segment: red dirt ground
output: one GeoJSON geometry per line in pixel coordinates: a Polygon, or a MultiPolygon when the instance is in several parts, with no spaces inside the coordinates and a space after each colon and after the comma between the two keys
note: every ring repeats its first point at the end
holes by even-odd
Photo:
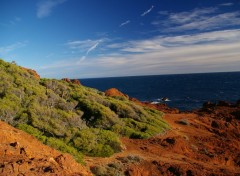
{"type": "Polygon", "coordinates": [[[0,122],[0,175],[3,176],[25,176],[54,175],[65,176],[63,175],[75,176],[92,175],[88,170],[76,162],[71,156],[67,154],[63,154],[49,147],[44,145],[33,137],[20,130],[16,129],[1,121],[0,122]]]}
{"type": "MultiPolygon", "coordinates": [[[[122,141],[126,148],[123,152],[116,154],[109,158],[87,158],[86,160],[87,164],[92,170],[97,167],[114,167],[118,166],[123,175],[138,176],[180,175],[184,175],[188,176],[195,175],[199,176],[204,175],[218,175],[235,176],[240,175],[240,129],[239,125],[240,113],[240,107],[236,105],[219,104],[207,107],[195,112],[189,113],[174,113],[175,109],[172,113],[166,113],[164,118],[170,125],[172,129],[165,133],[148,139],[134,139],[122,138],[122,141]]],[[[115,174],[109,173],[110,176],[115,174]]],[[[169,108],[165,110],[169,112],[169,108]]]]}

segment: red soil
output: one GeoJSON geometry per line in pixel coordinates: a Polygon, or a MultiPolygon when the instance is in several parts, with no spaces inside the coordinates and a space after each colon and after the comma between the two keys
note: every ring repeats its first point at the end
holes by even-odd
{"type": "Polygon", "coordinates": [[[79,164],[68,154],[63,154],[49,147],[42,144],[38,140],[22,131],[14,128],[10,126],[5,123],[0,121],[0,157],[0,176],[8,176],[12,175],[16,176],[20,176],[37,175],[35,176],[44,175],[69,175],[75,176],[92,175],[89,171],[79,164]]]}
{"type": "Polygon", "coordinates": [[[126,148],[123,152],[115,154],[115,155],[109,158],[88,158],[86,161],[88,166],[91,168],[98,166],[105,167],[110,164],[122,162],[121,167],[125,175],[138,176],[180,175],[185,175],[189,176],[194,175],[224,175],[228,176],[235,175],[235,176],[240,175],[240,129],[239,125],[240,113],[240,107],[231,105],[229,106],[214,105],[213,107],[207,108],[191,113],[165,113],[164,118],[170,125],[172,129],[165,133],[148,139],[134,139],[122,138],[122,141],[126,148]],[[136,162],[131,162],[127,164],[122,163],[123,158],[127,158],[130,156],[136,156],[141,159],[136,162]]]}

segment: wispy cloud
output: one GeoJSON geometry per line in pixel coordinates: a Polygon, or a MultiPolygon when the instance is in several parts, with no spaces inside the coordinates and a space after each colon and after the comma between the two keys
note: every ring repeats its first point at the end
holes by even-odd
{"type": "Polygon", "coordinates": [[[78,55],[82,55],[81,59],[79,60],[81,61],[85,60],[89,54],[89,53],[93,51],[97,48],[99,44],[108,39],[106,39],[102,38],[104,39],[94,40],[89,40],[91,39],[85,40],[79,40],[67,42],[65,45],[70,49],[72,53],[77,53],[78,55]]]}
{"type": "Polygon", "coordinates": [[[79,53],[84,53],[88,54],[92,51],[95,50],[100,43],[106,41],[104,40],[108,40],[104,38],[103,39],[93,40],[87,39],[89,40],[80,40],[70,41],[65,44],[68,48],[75,51],[79,53]]]}
{"type": "Polygon", "coordinates": [[[161,15],[169,15],[169,12],[167,11],[159,11],[158,14],[161,15]]]}
{"type": "Polygon", "coordinates": [[[132,21],[128,20],[124,22],[119,25],[119,27],[125,26],[126,25],[130,23],[132,21]]]}
{"type": "Polygon", "coordinates": [[[179,24],[183,24],[194,21],[200,21],[204,20],[209,16],[207,15],[212,14],[216,12],[217,10],[217,8],[205,8],[201,9],[195,9],[191,11],[186,12],[174,13],[170,14],[169,19],[171,22],[172,23],[179,24]]]}
{"type": "Polygon", "coordinates": [[[233,3],[222,3],[224,4],[220,4],[220,6],[231,6],[235,4],[233,3]]]}
{"type": "Polygon", "coordinates": [[[165,27],[165,32],[189,31],[191,30],[202,31],[206,31],[219,29],[240,25],[240,12],[238,11],[224,13],[220,13],[218,8],[214,7],[216,8],[209,8],[195,9],[191,11],[190,11],[175,13],[166,14],[167,18],[164,20],[157,20],[151,23],[154,25],[161,27],[165,27]]]}
{"type": "Polygon", "coordinates": [[[100,44],[101,40],[100,40],[96,42],[93,46],[88,49],[86,53],[87,55],[92,51],[100,44]]]}
{"type": "Polygon", "coordinates": [[[87,39],[89,40],[80,40],[70,41],[65,44],[66,45],[71,49],[73,50],[77,50],[81,52],[85,52],[86,51],[96,44],[97,42],[98,44],[99,40],[93,40],[87,39]]]}
{"type": "Polygon", "coordinates": [[[14,51],[15,50],[26,46],[27,44],[27,42],[16,42],[16,43],[6,46],[0,46],[0,55],[4,55],[14,51]]]}
{"type": "Polygon", "coordinates": [[[37,7],[37,17],[39,18],[43,18],[49,16],[51,13],[53,8],[65,2],[67,0],[45,0],[41,2],[37,7]]]}
{"type": "Polygon", "coordinates": [[[49,58],[55,55],[54,53],[50,53],[44,57],[49,58]]]}
{"type": "Polygon", "coordinates": [[[151,12],[153,10],[154,6],[152,4],[151,8],[142,13],[141,16],[144,16],[151,12]]]}
{"type": "Polygon", "coordinates": [[[236,42],[240,37],[240,30],[225,30],[221,31],[218,31],[208,32],[191,35],[179,35],[170,37],[164,36],[158,36],[148,39],[140,40],[136,40],[120,43],[111,44],[106,47],[118,49],[120,51],[130,52],[137,53],[141,53],[152,52],[158,50],[165,50],[166,48],[181,47],[186,46],[201,45],[219,43],[217,44],[236,42]]]}
{"type": "Polygon", "coordinates": [[[14,24],[21,22],[22,19],[19,17],[15,17],[12,21],[11,19],[9,23],[12,25],[16,25],[14,24]]]}
{"type": "Polygon", "coordinates": [[[181,73],[206,72],[225,71],[235,71],[240,69],[240,60],[239,58],[240,52],[239,48],[240,44],[239,37],[240,39],[240,29],[236,30],[226,30],[210,32],[204,32],[199,34],[185,35],[180,35],[168,37],[164,36],[158,36],[142,40],[134,40],[126,42],[114,43],[108,46],[114,49],[114,52],[89,59],[79,58],[75,58],[70,61],[67,58],[65,61],[44,67],[39,70],[45,76],[50,76],[43,73],[51,72],[53,77],[56,76],[68,76],[78,78],[80,74],[83,77],[92,77],[119,76],[160,74],[181,73]],[[66,75],[59,75],[59,68],[61,68],[61,73],[66,75]]]}
{"type": "Polygon", "coordinates": [[[1,26],[6,26],[4,27],[8,26],[15,25],[23,20],[19,17],[16,17],[14,18],[9,21],[4,23],[0,23],[1,26]]]}

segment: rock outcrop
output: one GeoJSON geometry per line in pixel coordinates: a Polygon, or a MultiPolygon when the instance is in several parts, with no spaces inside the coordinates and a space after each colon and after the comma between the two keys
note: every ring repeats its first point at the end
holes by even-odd
{"type": "Polygon", "coordinates": [[[80,81],[76,79],[63,78],[62,80],[67,82],[69,83],[78,84],[76,85],[81,85],[80,81]]]}
{"type": "Polygon", "coordinates": [[[119,90],[115,88],[111,88],[107,90],[106,89],[105,94],[106,96],[115,97],[123,97],[129,99],[129,96],[119,91],[119,90]]]}
{"type": "Polygon", "coordinates": [[[150,102],[142,102],[135,98],[130,97],[126,94],[122,93],[122,92],[115,88],[111,88],[107,90],[106,89],[105,94],[106,96],[115,97],[120,97],[128,99],[133,102],[141,106],[150,108],[155,109],[161,111],[165,113],[178,113],[179,111],[179,110],[175,108],[171,108],[165,104],[163,103],[153,104],[150,102]]]}
{"type": "Polygon", "coordinates": [[[40,79],[40,75],[34,70],[28,68],[22,67],[21,66],[22,69],[27,71],[29,73],[34,77],[37,79],[40,79]]]}

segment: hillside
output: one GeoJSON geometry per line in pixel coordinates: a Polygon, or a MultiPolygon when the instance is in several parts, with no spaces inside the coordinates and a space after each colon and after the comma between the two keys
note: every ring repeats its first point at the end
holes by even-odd
{"type": "Polygon", "coordinates": [[[83,155],[94,156],[108,156],[121,151],[124,147],[120,141],[120,137],[138,138],[148,138],[154,135],[162,133],[169,128],[168,124],[162,120],[163,113],[137,104],[131,101],[127,97],[117,96],[111,97],[100,91],[80,85],[78,81],[70,81],[67,79],[60,80],[50,79],[41,79],[35,71],[18,66],[14,63],[7,63],[0,59],[0,119],[15,127],[16,127],[34,136],[45,144],[64,152],[70,153],[78,162],[82,162],[83,155]]]}
{"type": "Polygon", "coordinates": [[[174,110],[169,113],[170,108],[163,107],[155,105],[155,108],[160,108],[167,112],[164,117],[164,118],[170,125],[172,129],[162,135],[158,135],[147,139],[135,139],[123,138],[121,139],[126,148],[123,152],[115,154],[108,158],[86,158],[87,165],[90,167],[92,172],[98,176],[107,176],[111,175],[128,176],[190,176],[240,176],[240,122],[240,100],[237,104],[232,104],[224,102],[220,102],[216,105],[207,102],[202,109],[194,112],[177,112],[174,110]]]}
{"type": "Polygon", "coordinates": [[[221,101],[216,104],[206,102],[201,109],[190,112],[181,112],[177,109],[169,107],[163,104],[153,104],[146,102],[141,102],[113,88],[103,92],[81,85],[79,81],[65,78],[61,80],[49,79],[42,79],[34,70],[28,69],[0,60],[0,142],[0,175],[87,175],[106,176],[149,176],[170,175],[183,176],[204,175],[217,175],[236,176],[240,174],[240,100],[234,104],[221,101]]]}
{"type": "Polygon", "coordinates": [[[0,148],[0,176],[19,175],[58,175],[81,176],[87,176],[93,175],[81,165],[75,162],[73,158],[68,154],[63,154],[49,147],[44,145],[36,139],[28,134],[22,131],[12,127],[3,122],[0,121],[0,139],[1,143],[0,148]]]}

